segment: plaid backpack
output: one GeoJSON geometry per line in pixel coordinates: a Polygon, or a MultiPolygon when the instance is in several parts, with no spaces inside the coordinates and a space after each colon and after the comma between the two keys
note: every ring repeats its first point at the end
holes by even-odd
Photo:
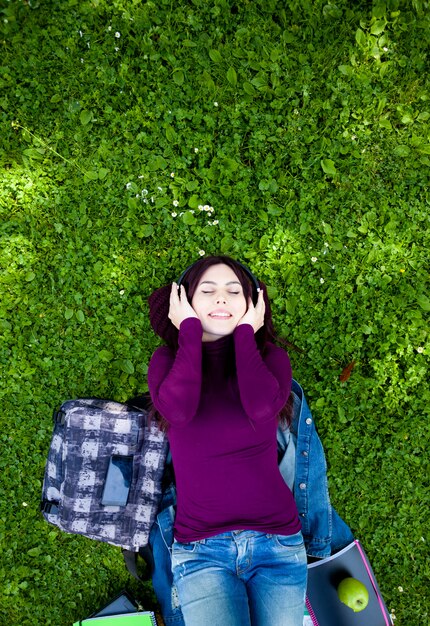
{"type": "Polygon", "coordinates": [[[78,534],[118,546],[135,554],[148,544],[149,534],[156,515],[162,493],[161,489],[164,466],[168,447],[165,434],[155,424],[148,424],[148,410],[111,401],[91,398],[65,401],[59,410],[54,412],[54,430],[48,456],[44,477],[41,508],[43,515],[48,522],[57,526],[64,532],[78,534]],[[113,500],[106,497],[105,486],[113,459],[120,462],[114,467],[113,500]],[[116,501],[116,495],[127,486],[128,498],[123,502],[116,501]],[[128,467],[129,476],[121,476],[121,463],[128,467]],[[118,484],[118,470],[121,478],[118,484]]]}

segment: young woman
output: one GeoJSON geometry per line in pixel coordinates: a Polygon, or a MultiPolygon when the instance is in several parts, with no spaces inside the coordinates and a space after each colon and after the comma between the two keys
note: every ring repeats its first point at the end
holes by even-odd
{"type": "Polygon", "coordinates": [[[148,382],[154,406],[166,425],[177,486],[177,506],[172,554],[172,569],[186,626],[302,626],[307,575],[306,555],[297,511],[293,496],[278,470],[276,433],[279,419],[285,416],[292,380],[291,367],[287,352],[270,341],[274,336],[269,303],[264,287],[243,265],[225,256],[214,256],[201,259],[188,269],[177,284],[157,290],[149,299],[152,328],[169,344],[156,350],[149,365],[148,382]]]}

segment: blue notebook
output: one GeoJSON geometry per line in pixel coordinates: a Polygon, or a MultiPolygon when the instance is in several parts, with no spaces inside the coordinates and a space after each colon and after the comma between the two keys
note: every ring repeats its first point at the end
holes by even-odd
{"type": "Polygon", "coordinates": [[[93,617],[80,621],[81,626],[127,626],[156,626],[156,622],[155,613],[148,611],[143,611],[145,612],[132,613],[117,615],[93,617]]]}
{"type": "Polygon", "coordinates": [[[144,626],[157,626],[156,615],[150,611],[139,611],[137,604],[129,595],[127,592],[123,592],[103,608],[85,619],[74,623],[73,626],[144,626]]]}

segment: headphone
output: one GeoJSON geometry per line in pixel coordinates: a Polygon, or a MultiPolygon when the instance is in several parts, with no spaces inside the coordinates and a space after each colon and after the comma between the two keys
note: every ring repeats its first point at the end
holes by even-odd
{"type": "MultiPolygon", "coordinates": [[[[253,289],[253,302],[255,306],[258,299],[258,293],[260,289],[259,281],[258,280],[248,267],[237,261],[235,261],[244,271],[250,279],[252,283],[253,289]]],[[[190,269],[200,261],[198,260],[193,263],[186,268],[182,273],[177,281],[178,290],[183,282],[185,276],[190,269]]]]}

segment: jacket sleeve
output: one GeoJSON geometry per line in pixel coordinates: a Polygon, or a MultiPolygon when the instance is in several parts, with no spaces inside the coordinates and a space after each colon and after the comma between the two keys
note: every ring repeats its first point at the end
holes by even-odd
{"type": "Polygon", "coordinates": [[[274,345],[269,345],[263,358],[257,346],[253,329],[250,324],[244,324],[237,327],[234,332],[237,377],[241,402],[244,409],[250,419],[256,422],[263,422],[271,419],[278,414],[281,409],[286,403],[291,390],[292,374],[290,361],[286,351],[274,345]]]}
{"type": "Polygon", "coordinates": [[[176,355],[166,346],[158,348],[154,353],[148,366],[148,385],[150,394],[155,407],[168,423],[182,426],[192,419],[197,411],[200,399],[202,376],[202,328],[200,320],[196,318],[187,318],[181,323],[179,331],[179,347],[176,355]]]}
{"type": "Polygon", "coordinates": [[[354,539],[353,535],[349,527],[339,516],[331,505],[328,489],[327,468],[324,450],[316,429],[313,417],[307,403],[303,390],[297,382],[293,380],[293,419],[290,429],[296,444],[294,488],[293,492],[302,525],[302,531],[308,555],[319,558],[325,558],[344,547],[354,539]]]}

